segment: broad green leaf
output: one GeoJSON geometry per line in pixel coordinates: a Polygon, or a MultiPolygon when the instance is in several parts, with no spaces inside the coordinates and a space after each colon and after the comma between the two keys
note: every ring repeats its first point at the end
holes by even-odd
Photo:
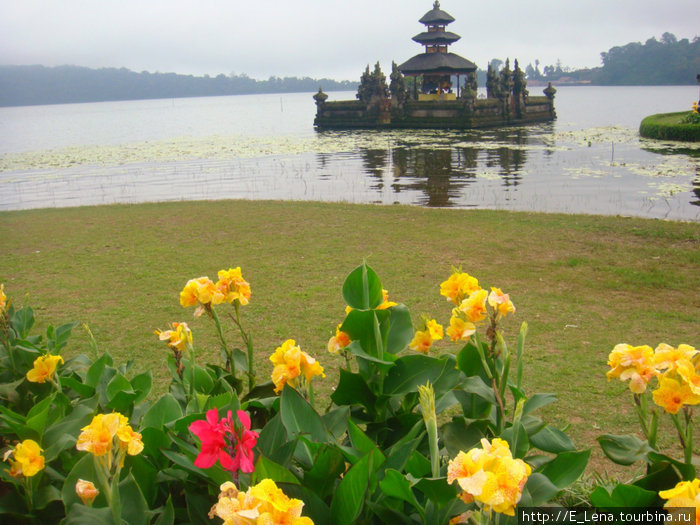
{"type": "Polygon", "coordinates": [[[489,381],[488,376],[481,361],[475,342],[469,341],[459,352],[457,355],[457,367],[468,377],[475,376],[479,376],[485,381],[489,381]]]}
{"type": "Polygon", "coordinates": [[[61,501],[61,492],[56,486],[52,485],[45,485],[36,491],[35,495],[34,504],[34,509],[39,510],[46,508],[50,504],[55,501],[61,501]]]}
{"type": "Polygon", "coordinates": [[[66,516],[61,522],[62,525],[84,525],[89,523],[91,525],[114,525],[114,522],[112,518],[111,510],[107,507],[98,508],[94,507],[87,507],[81,503],[77,503],[72,506],[66,516]]]}
{"type": "Polygon", "coordinates": [[[411,487],[411,482],[398,471],[393,469],[387,469],[384,478],[380,481],[379,485],[384,495],[393,498],[407,502],[415,508],[424,519],[425,516],[423,507],[419,504],[411,487]]]}
{"type": "Polygon", "coordinates": [[[81,428],[88,425],[92,419],[94,414],[94,406],[90,403],[84,402],[79,404],[66,416],[47,428],[42,436],[46,449],[46,453],[47,457],[52,457],[54,453],[57,455],[62,449],[56,449],[56,444],[61,440],[61,436],[66,435],[71,436],[74,444],[77,439],[81,428]]]}
{"type": "Polygon", "coordinates": [[[646,440],[642,440],[633,435],[614,435],[606,434],[597,438],[598,441],[605,455],[614,462],[623,465],[630,465],[638,461],[646,461],[648,453],[653,451],[646,440]]]}
{"type": "Polygon", "coordinates": [[[459,485],[455,483],[449,485],[445,477],[439,478],[423,478],[419,479],[414,487],[420,491],[437,506],[442,506],[457,498],[459,491],[459,485]]]}
{"type": "Polygon", "coordinates": [[[348,422],[348,434],[353,447],[363,455],[368,453],[376,447],[376,444],[350,419],[348,422]]]}
{"type": "Polygon", "coordinates": [[[365,495],[370,487],[370,479],[374,473],[373,469],[377,466],[374,456],[380,453],[378,449],[374,449],[359,460],[349,469],[338,486],[331,504],[331,514],[332,522],[337,525],[353,525],[362,512],[365,500],[365,495]]]}
{"type": "Polygon", "coordinates": [[[53,395],[45,398],[31,408],[27,415],[26,425],[36,431],[39,435],[43,434],[48,419],[50,407],[54,399],[53,395]]]}
{"type": "Polygon", "coordinates": [[[402,395],[412,392],[416,392],[418,387],[429,382],[434,385],[435,392],[443,392],[452,388],[457,382],[459,378],[459,373],[455,368],[455,361],[449,356],[443,356],[439,358],[417,354],[398,358],[387,375],[384,384],[384,393],[388,395],[402,395]]]}
{"type": "Polygon", "coordinates": [[[183,416],[181,407],[177,400],[171,394],[167,393],[160,397],[149,409],[143,417],[140,424],[141,428],[153,427],[154,428],[163,428],[163,426],[180,418],[183,416]]]}
{"type": "Polygon", "coordinates": [[[556,453],[555,454],[568,451],[573,451],[577,449],[567,434],[549,424],[534,434],[529,436],[531,445],[546,452],[556,453]]]}
{"type": "Polygon", "coordinates": [[[411,341],[414,335],[414,329],[409,310],[404,304],[398,304],[392,308],[389,320],[389,329],[387,338],[386,351],[392,354],[397,354],[406,348],[411,341]]]}
{"type": "Polygon", "coordinates": [[[323,421],[325,426],[333,437],[338,441],[347,431],[350,412],[350,408],[347,406],[337,406],[322,416],[323,421]]]}
{"type": "Polygon", "coordinates": [[[342,288],[342,295],[347,305],[354,309],[367,310],[375,308],[383,302],[382,288],[381,283],[379,278],[372,268],[363,263],[363,264],[351,272],[346,278],[342,288]]]}
{"type": "Polygon", "coordinates": [[[487,419],[496,405],[475,394],[462,391],[462,390],[455,389],[452,393],[455,398],[461,405],[463,415],[467,418],[472,420],[487,419]]]}
{"type": "Polygon", "coordinates": [[[555,394],[547,393],[536,393],[529,398],[525,403],[523,409],[523,416],[537,409],[549,404],[557,401],[557,398],[555,394]]]}
{"type": "Polygon", "coordinates": [[[130,525],[147,525],[149,521],[149,507],[139,486],[130,471],[126,477],[119,482],[119,487],[120,499],[122,506],[122,519],[130,525]]]}
{"type": "Polygon", "coordinates": [[[359,404],[366,407],[369,413],[373,413],[376,401],[376,397],[371,391],[364,379],[358,374],[341,368],[339,381],[337,387],[330,397],[337,406],[359,404]]]}
{"type": "Polygon", "coordinates": [[[94,507],[106,506],[106,500],[103,491],[98,482],[98,478],[95,469],[95,463],[94,458],[90,453],[85,453],[76,463],[66,477],[62,489],[62,498],[64,506],[67,512],[70,513],[72,505],[81,504],[81,501],[75,490],[75,486],[78,479],[83,479],[87,481],[92,481],[100,491],[100,493],[95,500],[94,507]]]}
{"type": "Polygon", "coordinates": [[[162,511],[158,516],[157,520],[155,521],[154,525],[174,525],[175,521],[175,512],[172,501],[172,497],[170,494],[166,503],[162,511]]]}
{"type": "Polygon", "coordinates": [[[657,492],[646,490],[633,485],[618,484],[610,494],[602,485],[598,487],[592,492],[590,497],[592,505],[601,510],[616,507],[639,508],[647,508],[653,506],[657,499],[657,492]]]}
{"type": "Polygon", "coordinates": [[[541,506],[550,501],[557,495],[560,489],[553,484],[547,477],[540,473],[535,472],[530,475],[527,481],[519,505],[527,507],[534,507],[541,506]]]}
{"type": "Polygon", "coordinates": [[[588,463],[591,451],[586,450],[580,451],[563,452],[558,455],[551,461],[545,464],[539,471],[547,477],[556,486],[561,489],[570,485],[578,479],[583,473],[588,463]]]}
{"type": "Polygon", "coordinates": [[[304,474],[303,485],[315,491],[318,496],[324,499],[331,495],[335,489],[336,484],[336,480],[341,478],[346,468],[344,454],[335,446],[327,445],[323,445],[314,458],[313,467],[304,474]]]}
{"type": "Polygon", "coordinates": [[[298,435],[308,435],[313,441],[322,442],[330,442],[332,439],[327,430],[320,416],[308,402],[293,388],[286,386],[282,392],[280,402],[280,412],[282,421],[288,433],[290,439],[298,435]]]}
{"type": "Polygon", "coordinates": [[[113,360],[109,354],[105,353],[91,365],[87,373],[84,383],[89,386],[96,388],[102,376],[106,366],[112,366],[113,360]]]}
{"type": "Polygon", "coordinates": [[[294,475],[294,474],[285,467],[269,459],[262,455],[259,455],[255,463],[255,469],[253,475],[253,483],[258,483],[264,479],[268,478],[273,480],[276,483],[286,482],[287,483],[298,484],[299,480],[294,475]]]}
{"type": "Polygon", "coordinates": [[[140,403],[147,397],[150,392],[152,384],[152,377],[150,371],[146,371],[133,377],[130,382],[132,387],[137,394],[134,404],[140,403]]]}
{"type": "Polygon", "coordinates": [[[33,325],[35,320],[33,311],[31,307],[26,306],[16,310],[15,310],[11,317],[10,322],[17,333],[20,340],[26,338],[33,325]]]}
{"type": "Polygon", "coordinates": [[[482,420],[469,422],[463,417],[455,417],[452,421],[442,426],[440,434],[450,457],[455,457],[461,451],[467,451],[475,446],[479,444],[480,440],[487,436],[488,421],[482,420]]]}
{"type": "Polygon", "coordinates": [[[479,376],[472,376],[466,378],[461,384],[461,389],[469,393],[475,394],[493,405],[497,405],[495,394],[493,388],[489,385],[479,376]]]}
{"type": "Polygon", "coordinates": [[[90,397],[94,395],[95,391],[95,388],[83,383],[73,376],[68,376],[66,377],[60,377],[60,383],[63,388],[69,388],[76,392],[80,397],[85,398],[90,397]]]}
{"type": "Polygon", "coordinates": [[[524,458],[530,449],[530,442],[527,434],[523,426],[520,422],[518,422],[504,430],[501,436],[504,440],[508,442],[512,453],[513,457],[518,458],[524,458]]]}

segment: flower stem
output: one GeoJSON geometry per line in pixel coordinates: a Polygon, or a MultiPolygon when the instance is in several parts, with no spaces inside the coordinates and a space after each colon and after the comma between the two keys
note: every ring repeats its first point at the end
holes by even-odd
{"type": "Polygon", "coordinates": [[[229,349],[224,336],[222,327],[218,315],[213,307],[209,311],[211,312],[211,316],[214,321],[219,339],[226,359],[226,364],[225,368],[233,375],[235,380],[236,370],[235,363],[232,352],[229,349]]]}

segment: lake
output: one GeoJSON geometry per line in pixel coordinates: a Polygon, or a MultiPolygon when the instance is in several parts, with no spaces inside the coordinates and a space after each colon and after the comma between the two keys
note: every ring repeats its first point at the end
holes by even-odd
{"type": "MultiPolygon", "coordinates": [[[[232,96],[0,108],[0,210],[124,203],[213,199],[260,199],[311,200],[465,208],[479,208],[634,216],[700,222],[700,145],[640,139],[637,132],[640,120],[647,115],[688,109],[699,94],[696,86],[648,87],[559,87],[555,102],[558,119],[552,123],[485,130],[314,131],[315,106],[311,93],[232,96]]],[[[354,93],[329,93],[330,100],[353,99],[354,93]]],[[[539,94],[542,88],[530,87],[531,94],[539,94]]]]}

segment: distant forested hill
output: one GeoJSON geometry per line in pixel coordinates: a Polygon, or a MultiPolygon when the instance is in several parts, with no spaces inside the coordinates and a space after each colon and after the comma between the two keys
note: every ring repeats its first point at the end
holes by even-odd
{"type": "Polygon", "coordinates": [[[200,77],[170,73],[137,73],[124,68],[119,69],[113,68],[95,69],[73,66],[48,67],[40,66],[0,66],[0,106],[10,106],[122,100],[208,96],[265,93],[311,92],[322,86],[325,91],[357,89],[357,82],[291,77],[280,78],[272,77],[267,80],[257,80],[244,75],[200,77]]]}

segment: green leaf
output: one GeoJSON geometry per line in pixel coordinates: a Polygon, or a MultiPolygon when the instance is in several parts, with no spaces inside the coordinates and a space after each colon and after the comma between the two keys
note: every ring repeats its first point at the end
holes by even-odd
{"type": "Polygon", "coordinates": [[[332,436],[338,440],[347,432],[350,410],[349,406],[337,406],[322,416],[324,424],[332,436]]]}
{"type": "Polygon", "coordinates": [[[51,405],[54,399],[53,395],[45,398],[31,408],[27,415],[26,425],[37,432],[40,436],[43,434],[48,418],[51,405]]]}
{"type": "Polygon", "coordinates": [[[106,366],[113,366],[113,360],[109,354],[105,353],[91,365],[87,373],[84,383],[89,386],[96,388],[101,378],[106,366]]]}
{"type": "Polygon", "coordinates": [[[482,420],[469,422],[463,417],[455,417],[452,421],[444,425],[441,429],[441,435],[446,448],[451,458],[454,457],[461,451],[467,451],[477,445],[482,438],[486,437],[488,430],[488,420],[482,420]]]}
{"type": "Polygon", "coordinates": [[[551,393],[536,393],[529,398],[525,403],[523,409],[523,415],[526,415],[531,412],[537,409],[557,401],[556,395],[551,393]]]}
{"type": "Polygon", "coordinates": [[[469,341],[459,352],[457,355],[457,367],[468,377],[477,376],[481,377],[484,381],[489,381],[487,373],[480,358],[476,345],[473,341],[469,341]]]}
{"type": "Polygon", "coordinates": [[[373,413],[376,401],[376,397],[371,391],[364,379],[358,374],[341,368],[339,381],[337,387],[331,396],[332,401],[338,406],[347,405],[359,404],[367,408],[369,413],[373,413]]]}
{"type": "Polygon", "coordinates": [[[162,428],[169,423],[177,420],[183,416],[182,410],[179,403],[171,394],[167,393],[158,399],[149,409],[143,417],[140,424],[141,428],[153,427],[154,428],[162,428]]]}
{"type": "Polygon", "coordinates": [[[66,345],[69,338],[70,338],[72,329],[79,323],[74,322],[73,323],[65,324],[54,330],[51,325],[47,331],[47,343],[51,353],[56,354],[60,352],[62,348],[66,345]],[[51,330],[51,334],[49,334],[49,329],[51,330]]]}
{"type": "Polygon", "coordinates": [[[147,525],[149,520],[149,507],[139,486],[130,471],[125,478],[120,481],[119,486],[120,498],[122,509],[122,519],[130,525],[147,525]]]}
{"type": "Polygon", "coordinates": [[[84,525],[88,523],[91,525],[114,525],[114,520],[113,522],[111,511],[108,507],[106,508],[87,507],[81,503],[77,503],[71,507],[64,520],[61,521],[61,525],[84,525]]]}
{"type": "Polygon", "coordinates": [[[260,455],[255,464],[255,469],[253,475],[253,483],[257,483],[266,478],[272,479],[276,483],[287,482],[285,483],[299,484],[299,481],[294,474],[285,467],[269,459],[262,455],[260,455]]]}
{"type": "Polygon", "coordinates": [[[576,447],[566,433],[550,425],[547,425],[535,434],[529,436],[530,444],[535,447],[546,452],[556,453],[555,454],[568,451],[574,451],[576,447]]]}
{"type": "Polygon", "coordinates": [[[303,485],[313,490],[320,498],[325,499],[332,494],[336,486],[336,480],[340,478],[345,471],[345,458],[342,452],[335,446],[327,445],[323,445],[314,458],[312,468],[304,473],[303,485]]]}
{"type": "Polygon", "coordinates": [[[386,496],[407,502],[416,509],[424,520],[425,516],[424,509],[418,502],[412,490],[410,481],[399,472],[393,469],[386,469],[385,476],[379,483],[380,488],[386,496]]]}
{"type": "Polygon", "coordinates": [[[472,376],[466,378],[461,384],[461,389],[466,392],[474,394],[494,405],[496,405],[497,401],[492,387],[485,382],[480,376],[472,376]]]}
{"type": "Polygon", "coordinates": [[[570,485],[578,479],[583,473],[588,463],[591,451],[586,450],[580,451],[563,452],[558,455],[551,461],[545,464],[539,471],[548,478],[556,486],[561,489],[570,485]]]}
{"type": "Polygon", "coordinates": [[[348,422],[348,434],[353,447],[363,455],[368,453],[376,447],[376,444],[350,419],[348,422]]]}
{"type": "Polygon", "coordinates": [[[165,506],[155,522],[154,525],[174,525],[175,521],[175,512],[174,507],[172,501],[172,497],[173,496],[169,495],[165,506]]]}
{"type": "Polygon", "coordinates": [[[415,488],[422,492],[424,494],[438,507],[442,506],[457,498],[459,490],[458,484],[448,484],[445,477],[439,478],[422,478],[415,484],[415,488]]]}
{"type": "Polygon", "coordinates": [[[657,496],[656,492],[643,489],[637,486],[622,484],[618,484],[610,494],[602,485],[598,487],[592,492],[590,497],[592,505],[601,510],[616,507],[639,508],[647,508],[652,506],[656,503],[657,496]]]}
{"type": "Polygon", "coordinates": [[[346,278],[342,288],[342,295],[347,305],[354,309],[367,310],[375,308],[383,302],[382,288],[380,280],[374,270],[363,262],[363,264],[351,272],[346,278]]]}
{"type": "Polygon", "coordinates": [[[130,382],[132,387],[137,394],[134,404],[140,403],[147,397],[150,392],[152,385],[152,377],[150,371],[146,371],[133,377],[130,382]]]}
{"type": "Polygon", "coordinates": [[[501,438],[508,442],[514,458],[522,458],[527,454],[530,449],[530,442],[527,434],[523,426],[519,421],[517,424],[509,427],[503,431],[501,438]]]}
{"type": "Polygon", "coordinates": [[[561,490],[553,484],[547,477],[540,473],[535,472],[530,475],[525,485],[519,506],[534,507],[541,506],[553,499],[558,493],[561,490]]]}
{"type": "Polygon", "coordinates": [[[614,462],[623,465],[630,465],[638,461],[646,461],[648,453],[653,451],[646,440],[642,440],[633,435],[614,435],[606,434],[596,438],[606,456],[614,462]]]}
{"type": "Polygon", "coordinates": [[[331,514],[332,522],[337,525],[353,525],[362,512],[365,500],[365,495],[370,487],[370,479],[374,472],[376,462],[374,456],[381,453],[375,448],[359,460],[349,469],[338,486],[331,504],[331,514]]]}
{"type": "Polygon", "coordinates": [[[389,320],[389,329],[387,338],[386,351],[392,354],[397,354],[406,348],[411,341],[414,335],[414,329],[409,310],[404,304],[398,304],[392,308],[389,320]]]}
{"type": "Polygon", "coordinates": [[[77,504],[80,505],[81,501],[75,490],[76,482],[80,479],[93,482],[100,492],[95,501],[93,506],[98,507],[106,505],[106,501],[102,487],[100,487],[95,469],[95,464],[93,456],[86,452],[75,464],[66,477],[62,489],[62,498],[64,506],[69,515],[71,511],[71,507],[77,504]]]}
{"type": "Polygon", "coordinates": [[[68,376],[66,377],[61,377],[59,378],[62,388],[69,388],[76,392],[79,396],[83,398],[87,398],[93,396],[95,392],[94,387],[88,385],[83,383],[73,376],[68,376]]]}
{"type": "Polygon", "coordinates": [[[288,433],[290,439],[298,435],[308,435],[313,441],[320,442],[330,442],[332,439],[325,426],[322,419],[310,404],[293,388],[287,386],[284,388],[280,397],[280,412],[282,421],[288,433]]]}
{"type": "Polygon", "coordinates": [[[384,384],[384,393],[388,395],[402,395],[412,392],[417,392],[418,386],[425,385],[428,381],[433,384],[436,392],[443,392],[452,388],[457,382],[459,378],[459,373],[455,368],[455,360],[449,356],[443,356],[439,358],[417,354],[398,358],[387,375],[384,384]]]}
{"type": "Polygon", "coordinates": [[[31,307],[26,306],[14,311],[10,321],[20,340],[27,337],[34,323],[34,314],[31,307]]]}

